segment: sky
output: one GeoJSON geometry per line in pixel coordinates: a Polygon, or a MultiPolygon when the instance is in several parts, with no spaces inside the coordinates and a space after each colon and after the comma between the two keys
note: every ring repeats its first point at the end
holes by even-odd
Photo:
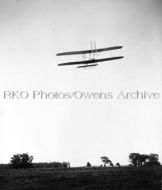
{"type": "Polygon", "coordinates": [[[113,163],[129,164],[128,155],[133,152],[146,153],[158,153],[162,163],[162,119],[161,115],[162,109],[162,35],[162,11],[162,0],[156,0],[67,0],[0,0],[0,156],[0,163],[8,163],[13,154],[28,152],[29,154],[34,156],[34,162],[69,161],[72,166],[82,166],[89,162],[93,165],[101,165],[101,156],[108,156],[113,163]],[[78,69],[74,66],[58,67],[58,63],[83,60],[81,55],[56,57],[58,52],[84,50],[90,49],[90,41],[96,41],[97,48],[101,48],[122,45],[122,49],[100,53],[99,58],[119,56],[125,56],[122,59],[100,63],[97,67],[89,69],[78,69]],[[146,99],[129,97],[125,99],[121,96],[117,98],[120,93],[133,93],[138,92],[147,94],[146,99]],[[79,98],[85,93],[96,93],[111,94],[111,98],[79,98]],[[62,98],[65,93],[71,94],[76,91],[77,97],[69,98],[62,98]],[[6,95],[14,91],[18,91],[18,95],[13,98],[6,95]],[[54,98],[54,93],[61,93],[60,98],[54,98]],[[35,90],[37,95],[34,100],[33,94],[35,90]],[[152,94],[159,94],[158,99],[152,94]],[[42,97],[37,94],[41,92],[43,93],[42,97]]]}

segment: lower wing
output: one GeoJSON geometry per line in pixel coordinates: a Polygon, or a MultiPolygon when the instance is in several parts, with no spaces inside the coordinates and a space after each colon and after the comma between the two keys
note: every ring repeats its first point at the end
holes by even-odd
{"type": "Polygon", "coordinates": [[[86,65],[79,66],[76,68],[80,68],[93,67],[99,65],[97,64],[90,64],[86,65]]]}
{"type": "Polygon", "coordinates": [[[64,66],[71,65],[86,64],[90,64],[100,62],[109,61],[119,59],[121,59],[125,56],[120,56],[116,57],[112,57],[108,58],[96,59],[87,60],[83,61],[69,62],[58,64],[58,66],[64,66]]]}

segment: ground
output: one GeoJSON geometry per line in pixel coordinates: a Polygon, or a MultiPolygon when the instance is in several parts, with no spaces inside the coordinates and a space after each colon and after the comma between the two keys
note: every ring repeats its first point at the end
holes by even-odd
{"type": "Polygon", "coordinates": [[[160,190],[162,186],[161,181],[162,183],[162,166],[158,166],[156,167],[144,167],[140,168],[132,167],[115,167],[109,168],[111,167],[103,168],[105,167],[76,168],[54,169],[56,168],[23,169],[18,169],[0,168],[0,190],[92,190],[90,189],[97,190],[156,190],[160,190]]]}

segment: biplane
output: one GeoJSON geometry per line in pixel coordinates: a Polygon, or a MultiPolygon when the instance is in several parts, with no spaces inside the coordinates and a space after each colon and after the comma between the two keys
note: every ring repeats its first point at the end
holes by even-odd
{"type": "Polygon", "coordinates": [[[124,46],[116,46],[103,48],[97,49],[96,46],[96,42],[94,41],[92,42],[91,43],[91,49],[87,50],[75,51],[64,52],[56,54],[58,56],[75,55],[81,54],[83,58],[83,60],[81,61],[77,61],[62,63],[58,64],[58,66],[62,66],[75,65],[80,65],[76,67],[78,68],[82,68],[93,67],[97,66],[99,62],[109,61],[119,59],[121,59],[125,56],[120,56],[104,58],[96,59],[96,58],[100,53],[101,52],[113,50],[120,49],[124,46]],[[89,56],[86,56],[87,55],[89,56]]]}

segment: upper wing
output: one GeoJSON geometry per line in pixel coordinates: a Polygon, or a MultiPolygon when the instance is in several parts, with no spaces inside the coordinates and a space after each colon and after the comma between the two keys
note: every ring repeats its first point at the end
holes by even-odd
{"type": "Polygon", "coordinates": [[[81,61],[71,62],[69,62],[58,64],[58,66],[62,66],[73,65],[84,64],[88,64],[100,62],[113,60],[118,59],[124,58],[122,57],[124,56],[119,56],[117,57],[112,57],[108,58],[96,59],[81,61]]]}
{"type": "Polygon", "coordinates": [[[74,51],[59,53],[55,55],[59,56],[68,55],[83,54],[92,53],[92,51],[95,52],[99,52],[111,50],[120,49],[124,46],[114,46],[112,47],[102,48],[98,49],[90,50],[74,51]]]}

